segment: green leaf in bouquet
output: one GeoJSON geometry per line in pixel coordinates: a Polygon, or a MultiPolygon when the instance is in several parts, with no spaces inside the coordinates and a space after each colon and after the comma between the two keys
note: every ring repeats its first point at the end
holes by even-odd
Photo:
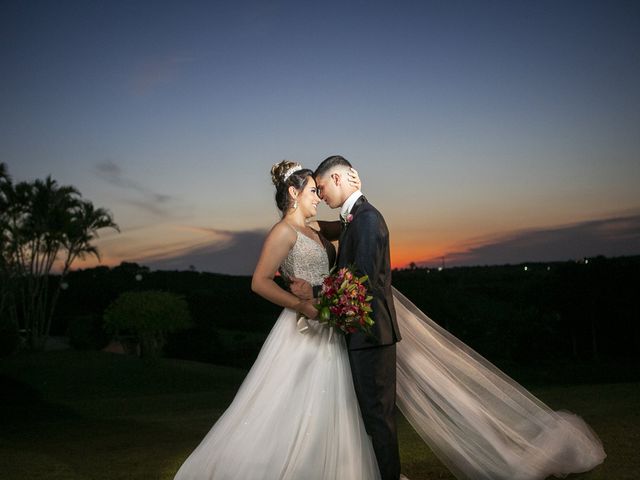
{"type": "Polygon", "coordinates": [[[330,320],[330,316],[331,316],[329,308],[327,306],[323,306],[320,310],[319,315],[320,316],[320,320],[324,322],[328,322],[330,320]]]}

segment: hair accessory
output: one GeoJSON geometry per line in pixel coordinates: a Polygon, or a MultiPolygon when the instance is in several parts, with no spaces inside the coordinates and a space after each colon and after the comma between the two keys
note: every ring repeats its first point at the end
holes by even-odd
{"type": "Polygon", "coordinates": [[[298,164],[291,167],[287,170],[283,176],[283,182],[286,182],[291,175],[296,172],[300,170],[304,167],[298,164]]]}

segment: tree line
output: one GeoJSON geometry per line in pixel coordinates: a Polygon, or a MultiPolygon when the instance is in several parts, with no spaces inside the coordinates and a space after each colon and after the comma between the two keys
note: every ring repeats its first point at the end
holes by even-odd
{"type": "Polygon", "coordinates": [[[637,278],[640,271],[640,256],[610,258],[600,257],[575,261],[496,266],[462,267],[441,270],[423,269],[409,269],[394,273],[394,285],[401,290],[432,318],[456,335],[488,357],[531,363],[562,358],[577,360],[628,359],[640,359],[640,303],[637,299],[637,278]]]}
{"type": "MultiPolygon", "coordinates": [[[[557,262],[546,264],[529,264],[526,271],[522,265],[452,268],[441,271],[426,269],[397,270],[393,272],[393,284],[434,320],[492,361],[506,365],[535,366],[574,362],[605,363],[612,361],[637,365],[640,358],[640,309],[635,290],[636,279],[640,271],[640,257],[594,258],[589,263],[557,262]]],[[[88,348],[99,348],[105,344],[103,311],[123,292],[149,290],[171,292],[185,298],[192,321],[189,327],[168,335],[164,351],[169,356],[221,364],[247,366],[252,363],[281,309],[251,292],[250,277],[224,275],[192,271],[152,271],[138,264],[126,263],[114,268],[100,267],[71,273],[68,277],[69,288],[63,292],[53,330],[61,335],[74,330],[77,342],[88,348]]]]}

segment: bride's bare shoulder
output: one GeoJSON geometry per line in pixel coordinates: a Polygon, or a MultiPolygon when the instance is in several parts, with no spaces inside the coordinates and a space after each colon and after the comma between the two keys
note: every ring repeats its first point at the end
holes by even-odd
{"type": "Polygon", "coordinates": [[[289,244],[294,244],[297,238],[297,232],[292,226],[288,224],[283,220],[282,220],[273,225],[266,238],[271,241],[285,242],[289,244]]]}

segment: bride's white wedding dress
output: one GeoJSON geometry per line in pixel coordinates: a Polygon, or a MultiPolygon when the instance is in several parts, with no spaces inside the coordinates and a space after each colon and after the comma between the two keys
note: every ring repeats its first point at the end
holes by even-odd
{"type": "MultiPolygon", "coordinates": [[[[296,324],[296,311],[284,308],[232,403],[180,469],[175,478],[179,480],[374,480],[380,478],[373,449],[364,427],[353,385],[345,341],[342,335],[330,333],[328,329],[312,320],[308,321],[309,328],[302,334],[296,324]]],[[[329,262],[325,248],[299,231],[297,241],[281,268],[284,275],[301,278],[312,284],[320,284],[329,271],[329,262]]]]}
{"type": "MultiPolygon", "coordinates": [[[[177,473],[176,480],[375,480],[380,478],[372,446],[364,428],[353,387],[344,338],[310,320],[305,334],[298,330],[295,311],[284,309],[265,342],[258,357],[231,404],[177,473]]],[[[436,324],[395,289],[394,300],[402,339],[397,348],[397,392],[399,408],[428,445],[460,480],[541,480],[550,475],[562,476],[592,469],[606,458],[601,442],[584,421],[569,412],[554,412],[485,359],[436,324]]],[[[282,266],[283,274],[304,279],[318,285],[330,270],[326,250],[313,240],[298,232],[297,242],[282,266]]]]}

